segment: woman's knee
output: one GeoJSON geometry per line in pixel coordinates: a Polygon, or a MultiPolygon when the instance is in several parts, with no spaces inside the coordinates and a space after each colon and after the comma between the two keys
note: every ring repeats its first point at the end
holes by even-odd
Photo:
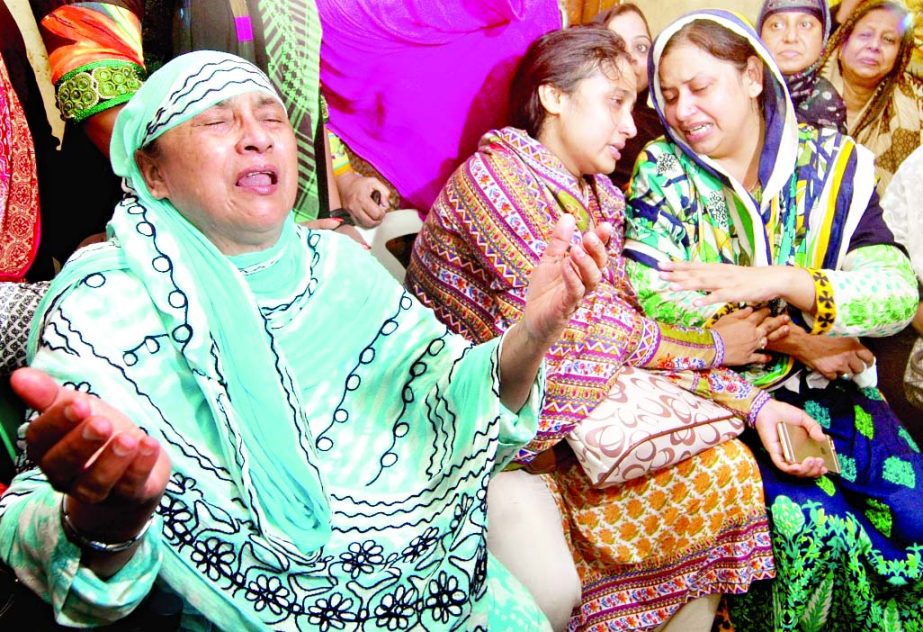
{"type": "Polygon", "coordinates": [[[492,554],[521,582],[525,585],[549,620],[555,630],[565,629],[573,609],[579,605],[581,596],[581,585],[564,532],[556,503],[543,479],[520,470],[500,473],[490,484],[488,495],[488,546],[492,554]]]}

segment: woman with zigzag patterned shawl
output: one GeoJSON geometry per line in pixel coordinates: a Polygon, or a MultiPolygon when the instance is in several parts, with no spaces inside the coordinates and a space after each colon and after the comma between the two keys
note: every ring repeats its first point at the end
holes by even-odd
{"type": "Polygon", "coordinates": [[[754,580],[773,576],[765,512],[756,464],[748,449],[735,438],[678,463],[621,485],[597,489],[569,452],[566,436],[617,388],[624,367],[639,367],[665,375],[687,389],[716,400],[753,425],[762,436],[782,417],[810,422],[799,410],[776,402],[725,366],[761,360],[759,337],[745,350],[720,323],[711,330],[661,324],[644,315],[626,276],[623,257],[624,197],[608,177],[627,138],[636,133],[630,114],[637,87],[623,39],[607,29],[578,27],[548,34],[532,44],[516,74],[510,101],[513,126],[485,133],[478,150],[453,175],[438,198],[416,240],[406,283],[451,328],[476,341],[486,340],[507,329],[522,313],[527,277],[538,262],[558,219],[570,215],[586,226],[612,224],[606,278],[572,316],[565,333],[546,356],[548,389],[536,438],[521,450],[517,460],[528,468],[500,474],[491,488],[489,546],[530,589],[553,622],[565,627],[573,606],[557,614],[576,567],[582,587],[570,625],[584,631],[654,630],[684,608],[703,615],[707,626],[720,593],[745,592],[754,580]],[[559,458],[554,468],[544,467],[552,454],[559,458]],[[562,531],[555,501],[564,519],[562,531]]]}
{"type": "Polygon", "coordinates": [[[777,399],[804,407],[835,440],[843,474],[806,481],[778,474],[756,447],[770,513],[777,578],[770,587],[757,584],[748,594],[731,600],[733,614],[746,630],[845,629],[914,629],[922,625],[923,569],[919,562],[923,533],[918,487],[923,480],[923,462],[919,450],[874,387],[868,386],[867,351],[849,336],[886,335],[904,328],[917,306],[916,282],[909,264],[884,224],[875,190],[873,156],[851,139],[834,132],[798,124],[780,72],[751,27],[730,12],[704,11],[686,15],[662,32],[653,49],[651,81],[654,103],[667,127],[668,138],[650,144],[637,165],[629,197],[626,253],[631,278],[646,311],[669,322],[699,326],[742,304],[771,300],[802,326],[770,346],[775,360],[745,373],[753,382],[771,389],[777,399]]]}

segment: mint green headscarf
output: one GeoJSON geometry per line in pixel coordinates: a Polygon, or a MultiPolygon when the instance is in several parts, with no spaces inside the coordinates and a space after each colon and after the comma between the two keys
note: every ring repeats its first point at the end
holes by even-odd
{"type": "MultiPolygon", "coordinates": [[[[215,443],[222,446],[225,466],[257,528],[269,545],[303,557],[319,549],[330,537],[330,512],[311,437],[305,435],[304,407],[299,400],[299,391],[281,353],[277,351],[245,280],[230,260],[167,201],[155,199],[149,192],[134,159],[136,150],[223,100],[255,90],[279,99],[267,77],[253,65],[230,54],[201,50],[178,57],[154,73],[120,113],[111,140],[111,155],[114,171],[125,179],[126,198],[117,206],[108,228],[109,236],[120,246],[118,267],[125,267],[142,280],[174,347],[183,356],[210,406],[215,443]]],[[[179,471],[195,471],[197,466],[192,455],[170,454],[179,471]],[[176,463],[185,457],[190,463],[176,463]]],[[[79,257],[67,265],[59,282],[83,278],[79,257]]],[[[295,229],[289,218],[279,240],[297,240],[295,229]]],[[[33,331],[29,354],[34,355],[37,331],[33,331]]],[[[195,419],[170,421],[174,423],[196,423],[195,419]]]]}

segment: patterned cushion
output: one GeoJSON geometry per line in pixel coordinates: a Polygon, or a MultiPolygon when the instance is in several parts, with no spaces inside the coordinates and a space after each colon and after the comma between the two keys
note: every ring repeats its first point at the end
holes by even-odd
{"type": "Polygon", "coordinates": [[[48,281],[33,284],[21,283],[0,283],[0,376],[5,386],[0,392],[0,478],[9,474],[10,463],[15,457],[15,446],[18,426],[23,422],[17,402],[6,386],[8,375],[15,369],[25,364],[27,341],[32,318],[39,302],[49,286],[48,281]]]}

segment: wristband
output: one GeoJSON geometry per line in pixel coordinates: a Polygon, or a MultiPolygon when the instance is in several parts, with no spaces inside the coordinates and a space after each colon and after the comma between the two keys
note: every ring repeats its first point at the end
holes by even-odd
{"type": "Polygon", "coordinates": [[[117,553],[127,550],[137,543],[147,532],[153,521],[153,514],[138,533],[126,541],[111,543],[90,539],[81,534],[72,523],[66,508],[66,495],[62,495],[60,507],[60,518],[63,531],[70,542],[85,550],[108,553],[117,553]]]}
{"type": "Polygon", "coordinates": [[[714,329],[708,329],[712,336],[715,348],[715,357],[712,363],[712,367],[719,367],[723,366],[726,358],[726,348],[723,339],[718,331],[714,329]]]}
{"type": "Polygon", "coordinates": [[[822,269],[807,270],[811,275],[815,290],[815,299],[816,311],[810,333],[815,335],[827,333],[833,326],[837,313],[832,286],[826,273],[822,269]]]}
{"type": "Polygon", "coordinates": [[[86,65],[62,75],[55,85],[57,103],[63,119],[81,122],[100,112],[126,102],[139,90],[144,80],[145,71],[142,66],[129,62],[103,60],[86,65]]]}
{"type": "Polygon", "coordinates": [[[771,397],[766,391],[760,391],[753,400],[750,411],[748,414],[746,421],[748,427],[755,428],[757,417],[765,405],[770,401],[771,397]]]}

